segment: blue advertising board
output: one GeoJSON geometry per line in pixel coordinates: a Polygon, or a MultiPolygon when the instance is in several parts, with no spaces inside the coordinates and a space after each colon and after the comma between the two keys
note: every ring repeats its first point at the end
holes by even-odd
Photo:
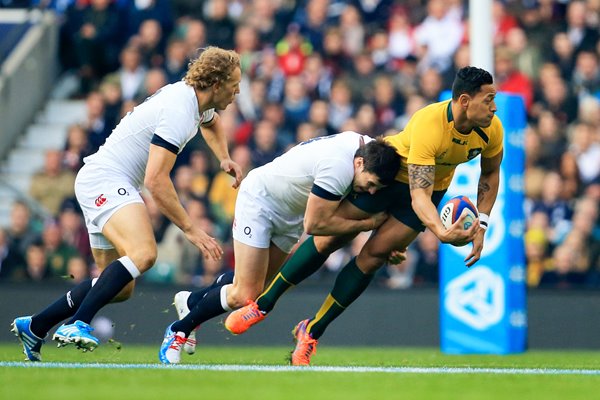
{"type": "MultiPolygon", "coordinates": [[[[471,249],[471,244],[460,248],[444,243],[440,249],[440,276],[441,352],[452,354],[502,354],[524,352],[527,344],[526,276],[523,237],[525,226],[523,206],[524,132],[526,123],[524,103],[521,97],[498,92],[496,99],[497,113],[504,125],[504,157],[501,167],[499,193],[490,217],[489,228],[486,233],[482,257],[473,267],[467,268],[464,261],[471,249]]],[[[458,167],[451,185],[442,204],[451,197],[458,195],[468,196],[475,203],[480,172],[480,156],[458,167]]]]}

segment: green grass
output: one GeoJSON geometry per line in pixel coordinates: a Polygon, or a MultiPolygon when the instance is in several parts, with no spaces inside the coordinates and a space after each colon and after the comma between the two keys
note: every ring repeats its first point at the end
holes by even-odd
{"type": "MultiPolygon", "coordinates": [[[[459,399],[463,400],[530,399],[589,399],[599,395],[600,376],[576,375],[554,375],[494,374],[488,373],[466,374],[353,372],[297,371],[216,371],[149,369],[24,368],[10,366],[0,366],[0,399],[63,399],[121,399],[238,399],[242,400],[317,399],[337,400],[358,399],[459,399]]],[[[388,348],[340,348],[322,346],[313,358],[313,366],[449,367],[572,369],[600,369],[600,352],[583,352],[533,351],[518,355],[496,356],[469,355],[465,356],[445,355],[434,349],[388,348]]],[[[183,355],[183,365],[208,364],[285,365],[285,358],[290,349],[279,347],[202,347],[195,356],[183,355]]],[[[57,349],[48,345],[42,350],[45,362],[90,363],[157,363],[157,348],[125,345],[119,351],[115,346],[104,345],[92,353],[83,354],[72,348],[57,349]]],[[[22,361],[23,357],[16,343],[0,345],[0,361],[22,361]]]]}

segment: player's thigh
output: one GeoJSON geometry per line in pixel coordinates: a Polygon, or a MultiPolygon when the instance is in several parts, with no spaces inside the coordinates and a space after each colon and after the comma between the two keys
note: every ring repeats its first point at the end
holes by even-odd
{"type": "Polygon", "coordinates": [[[394,250],[404,250],[417,237],[420,232],[410,227],[399,221],[393,217],[389,217],[386,221],[367,241],[357,256],[357,264],[362,271],[366,273],[373,273],[386,262],[390,254],[394,250]]]}
{"type": "MultiPolygon", "coordinates": [[[[314,236],[314,241],[316,249],[322,254],[330,254],[342,247],[354,239],[357,235],[357,233],[351,233],[351,234],[332,236],[314,236]]],[[[348,199],[341,202],[339,207],[336,212],[342,217],[346,219],[352,219],[356,220],[361,219],[365,219],[372,214],[359,208],[348,199]]]]}
{"type": "Polygon", "coordinates": [[[103,227],[102,233],[116,248],[119,254],[127,255],[142,272],[152,267],[156,259],[157,252],[157,248],[153,230],[147,210],[143,203],[129,203],[117,210],[108,220],[103,227]]]}
{"type": "Polygon", "coordinates": [[[240,302],[243,304],[246,300],[253,300],[263,291],[269,265],[270,248],[255,247],[234,239],[235,269],[235,273],[230,295],[236,304],[240,302]]]}

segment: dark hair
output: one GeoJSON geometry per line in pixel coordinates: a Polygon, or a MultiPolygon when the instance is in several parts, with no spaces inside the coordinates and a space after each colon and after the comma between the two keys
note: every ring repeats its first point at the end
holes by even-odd
{"type": "Polygon", "coordinates": [[[364,161],[364,171],[375,174],[379,179],[381,184],[388,185],[393,182],[400,168],[400,157],[395,148],[380,138],[379,138],[359,147],[355,154],[355,157],[362,157],[364,161]]]}
{"type": "Polygon", "coordinates": [[[467,94],[470,96],[474,96],[481,90],[481,86],[488,84],[493,84],[493,78],[490,73],[483,69],[471,66],[461,68],[457,73],[452,88],[452,99],[457,101],[461,94],[467,94]]]}

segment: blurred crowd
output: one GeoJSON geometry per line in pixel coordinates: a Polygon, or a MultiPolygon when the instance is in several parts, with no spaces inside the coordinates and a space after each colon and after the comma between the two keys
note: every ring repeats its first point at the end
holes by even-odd
{"type": "MultiPolygon", "coordinates": [[[[86,99],[88,117],[68,130],[64,148],[47,151],[44,169],[33,177],[29,194],[55,218],[35,222],[25,202],[14,203],[10,226],[0,229],[0,279],[31,280],[54,279],[79,279],[97,273],[91,261],[88,239],[77,203],[73,198],[73,180],[85,156],[96,151],[126,113],[165,84],[176,82],[185,74],[188,62],[207,44],[234,49],[241,55],[243,74],[240,96],[220,115],[230,142],[231,157],[248,171],[272,160],[297,142],[350,129],[373,136],[392,134],[402,130],[413,112],[438,99],[441,92],[450,88],[456,70],[470,64],[467,0],[38,0],[25,4],[55,10],[60,24],[60,59],[64,75],[76,76],[78,85],[71,97],[86,99]]],[[[493,2],[495,77],[498,90],[522,95],[527,109],[525,190],[527,278],[529,287],[600,287],[600,0],[497,0],[493,2]]],[[[157,265],[141,278],[147,281],[202,286],[221,271],[233,268],[230,228],[236,196],[229,176],[219,171],[217,163],[200,139],[186,146],[173,171],[173,179],[183,205],[202,228],[219,239],[227,250],[222,263],[204,261],[179,230],[159,213],[149,196],[145,197],[159,244],[157,265]]],[[[405,263],[385,267],[376,282],[394,289],[438,284],[438,239],[427,231],[410,247],[405,263]]],[[[347,248],[333,254],[315,279],[327,279],[361,246],[368,234],[362,234],[347,248]]],[[[3,0],[4,7],[25,2],[3,0]]]]}

